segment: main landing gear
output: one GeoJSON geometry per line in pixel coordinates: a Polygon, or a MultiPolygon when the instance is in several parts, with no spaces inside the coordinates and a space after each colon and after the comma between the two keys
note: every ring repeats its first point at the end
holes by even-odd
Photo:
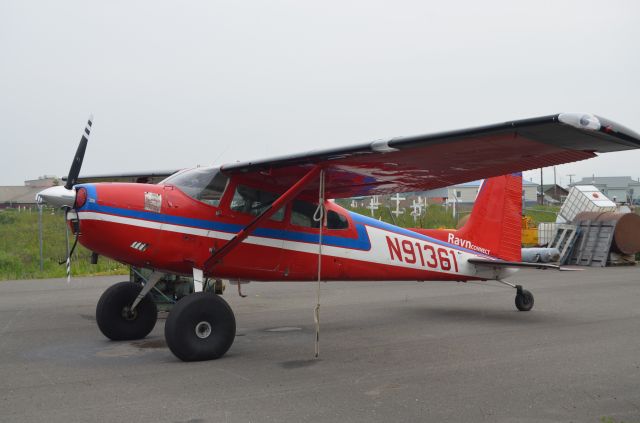
{"type": "Polygon", "coordinates": [[[511,283],[507,282],[503,280],[496,280],[499,282],[513,288],[517,291],[515,299],[515,303],[516,307],[519,311],[528,311],[532,309],[534,304],[534,298],[533,294],[529,291],[524,289],[521,285],[515,285],[511,283]]]}
{"type": "Polygon", "coordinates": [[[224,299],[211,292],[198,292],[182,298],[171,311],[165,325],[165,338],[171,352],[183,361],[198,361],[216,359],[225,354],[234,341],[236,332],[236,324],[233,312],[224,299]]]}
{"type": "MultiPolygon", "coordinates": [[[[165,326],[165,337],[168,347],[175,356],[184,361],[196,361],[216,359],[225,354],[235,340],[236,326],[234,314],[227,302],[212,291],[195,293],[182,297],[175,305],[168,316],[165,326]]],[[[115,341],[141,339],[148,335],[155,326],[158,310],[149,293],[157,281],[150,278],[145,286],[130,282],[120,282],[107,289],[99,299],[96,310],[96,320],[99,328],[106,337],[115,341]]]]}
{"type": "Polygon", "coordinates": [[[96,309],[96,320],[99,328],[106,337],[112,340],[134,340],[143,338],[149,334],[154,327],[157,320],[157,308],[149,295],[145,295],[132,310],[132,304],[144,287],[127,281],[118,283],[107,289],[99,299],[96,309]]]}

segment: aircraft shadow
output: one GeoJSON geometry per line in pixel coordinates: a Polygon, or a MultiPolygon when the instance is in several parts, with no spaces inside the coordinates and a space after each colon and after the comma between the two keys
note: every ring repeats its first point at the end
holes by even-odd
{"type": "Polygon", "coordinates": [[[487,308],[452,307],[450,306],[422,306],[418,307],[409,307],[397,310],[397,313],[402,314],[407,318],[414,318],[421,321],[427,321],[431,323],[445,322],[470,322],[489,321],[499,323],[516,324],[520,325],[525,324],[547,324],[568,323],[561,315],[545,311],[537,312],[533,310],[529,312],[520,312],[516,310],[499,310],[487,308]]]}

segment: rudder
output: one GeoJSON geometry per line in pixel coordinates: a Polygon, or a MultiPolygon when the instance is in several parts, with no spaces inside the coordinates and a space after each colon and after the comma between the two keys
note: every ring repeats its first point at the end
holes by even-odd
{"type": "Polygon", "coordinates": [[[465,243],[471,243],[471,249],[508,261],[521,261],[521,227],[522,205],[522,173],[489,178],[485,180],[480,189],[468,221],[463,227],[449,235],[460,239],[449,239],[456,244],[465,243]]]}

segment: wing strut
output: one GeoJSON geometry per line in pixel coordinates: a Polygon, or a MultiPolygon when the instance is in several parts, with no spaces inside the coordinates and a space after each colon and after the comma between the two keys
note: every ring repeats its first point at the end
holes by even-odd
{"type": "Polygon", "coordinates": [[[314,220],[319,222],[318,260],[317,277],[316,304],[314,311],[314,320],[316,328],[315,339],[315,359],[319,358],[319,343],[320,321],[320,289],[322,265],[322,255],[323,229],[325,225],[325,171],[321,169],[319,184],[318,207],[314,216],[314,220]]]}
{"type": "Polygon", "coordinates": [[[322,165],[315,165],[297,182],[279,197],[268,207],[250,223],[219,249],[216,251],[205,261],[203,270],[206,275],[210,275],[214,267],[228,254],[254,231],[258,225],[268,219],[282,207],[287,205],[291,201],[301,192],[306,188],[309,183],[315,179],[322,169],[322,165]]]}

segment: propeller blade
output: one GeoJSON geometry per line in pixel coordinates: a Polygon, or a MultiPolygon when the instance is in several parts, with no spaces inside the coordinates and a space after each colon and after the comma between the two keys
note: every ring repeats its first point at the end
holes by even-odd
{"type": "Polygon", "coordinates": [[[86,148],[88,142],[88,138],[90,134],[92,124],[93,116],[90,116],[86,126],[71,166],[67,179],[66,183],[64,187],[68,190],[72,189],[76,183],[80,172],[86,148]]]}

